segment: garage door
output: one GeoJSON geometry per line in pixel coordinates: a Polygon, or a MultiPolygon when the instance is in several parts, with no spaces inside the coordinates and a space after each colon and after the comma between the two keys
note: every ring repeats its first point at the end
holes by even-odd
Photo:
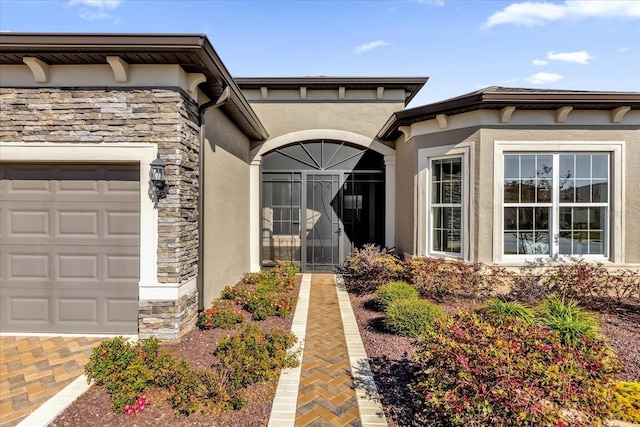
{"type": "Polygon", "coordinates": [[[71,164],[5,164],[0,164],[0,330],[8,332],[101,333],[137,333],[139,261],[139,172],[137,165],[71,164]]]}

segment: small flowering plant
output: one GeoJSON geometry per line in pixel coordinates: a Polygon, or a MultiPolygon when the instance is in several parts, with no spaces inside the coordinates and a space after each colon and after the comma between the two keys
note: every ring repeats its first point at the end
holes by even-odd
{"type": "Polygon", "coordinates": [[[223,328],[227,329],[232,327],[239,323],[242,323],[244,319],[241,312],[240,308],[236,305],[234,301],[217,299],[212,302],[212,306],[199,314],[198,324],[201,329],[223,328]]]}
{"type": "Polygon", "coordinates": [[[132,404],[128,404],[124,406],[123,410],[126,415],[131,415],[136,414],[140,411],[144,411],[146,407],[150,405],[150,401],[147,397],[146,393],[142,393],[138,399],[132,404]]]}

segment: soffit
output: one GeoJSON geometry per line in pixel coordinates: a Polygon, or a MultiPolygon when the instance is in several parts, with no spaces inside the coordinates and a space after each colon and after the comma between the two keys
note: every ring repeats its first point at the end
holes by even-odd
{"type": "Polygon", "coordinates": [[[623,106],[628,106],[632,109],[640,109],[640,92],[609,92],[553,90],[518,88],[490,87],[481,90],[443,101],[397,112],[393,114],[377,135],[379,139],[389,141],[397,139],[400,135],[399,127],[423,121],[430,120],[441,114],[449,116],[481,109],[500,110],[509,106],[516,107],[516,110],[553,110],[566,106],[571,106],[576,110],[610,110],[623,106]]]}
{"type": "Polygon", "coordinates": [[[221,108],[225,113],[250,139],[261,141],[267,138],[268,134],[205,35],[197,34],[174,35],[152,34],[56,34],[34,33],[0,33],[0,64],[21,65],[25,56],[35,57],[50,65],[86,64],[107,64],[106,56],[118,56],[130,64],[178,64],[188,73],[203,73],[208,80],[199,86],[211,100],[216,100],[226,86],[230,86],[230,102],[225,103],[221,108]]]}
{"type": "Polygon", "coordinates": [[[403,89],[407,95],[405,101],[405,106],[412,100],[420,89],[426,84],[428,77],[334,77],[320,76],[318,77],[266,77],[234,78],[240,88],[244,90],[251,89],[258,89],[265,87],[269,89],[292,90],[299,90],[302,86],[308,89],[325,90],[337,90],[342,87],[348,90],[375,90],[380,87],[387,89],[403,89]]]}

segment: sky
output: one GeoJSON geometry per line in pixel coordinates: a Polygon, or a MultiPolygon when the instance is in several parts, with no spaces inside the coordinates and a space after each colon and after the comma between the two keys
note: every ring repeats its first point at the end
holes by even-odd
{"type": "Polygon", "coordinates": [[[640,0],[494,1],[466,0],[291,1],[151,0],[0,0],[0,32],[173,33],[206,34],[233,77],[293,77],[316,76],[379,77],[429,77],[429,81],[411,103],[410,107],[436,102],[491,86],[519,87],[572,90],[640,91],[640,0]]]}

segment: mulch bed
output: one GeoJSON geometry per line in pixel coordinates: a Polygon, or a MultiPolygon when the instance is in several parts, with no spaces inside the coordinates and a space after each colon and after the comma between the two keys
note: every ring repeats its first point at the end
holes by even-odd
{"type": "MultiPolygon", "coordinates": [[[[350,294],[351,302],[378,389],[389,426],[419,426],[415,414],[421,410],[414,406],[412,397],[407,386],[412,380],[416,371],[416,365],[411,361],[417,350],[416,339],[396,336],[385,332],[382,324],[383,314],[372,309],[373,294],[360,295],[350,294]]],[[[640,300],[636,299],[613,305],[606,309],[600,308],[598,312],[601,322],[603,334],[610,339],[610,343],[622,360],[625,370],[619,377],[620,380],[640,381],[640,300]]],[[[466,299],[455,299],[439,305],[449,315],[457,314],[458,310],[472,310],[480,307],[478,302],[466,299]]]]}
{"type": "MultiPolygon", "coordinates": [[[[128,425],[143,426],[267,426],[277,383],[277,379],[264,384],[255,384],[247,390],[248,406],[238,411],[222,412],[216,415],[196,414],[189,416],[176,416],[168,401],[164,390],[151,390],[147,393],[152,404],[144,411],[132,416],[112,413],[110,398],[102,387],[92,387],[49,425],[54,427],[69,426],[95,427],[128,425]]],[[[407,385],[413,379],[416,367],[411,360],[417,349],[414,339],[386,333],[382,325],[382,314],[372,309],[373,294],[361,295],[350,294],[350,299],[381,398],[389,426],[417,426],[415,411],[407,385]]],[[[602,331],[609,339],[624,363],[625,371],[619,379],[640,381],[640,300],[628,300],[621,304],[613,305],[606,309],[600,308],[598,312],[602,322],[602,331]]],[[[164,345],[170,348],[175,356],[186,358],[193,367],[206,368],[213,363],[212,353],[220,339],[233,331],[217,329],[205,331],[195,329],[186,335],[177,343],[164,345]]],[[[459,310],[472,310],[478,307],[478,302],[465,299],[458,299],[440,305],[446,313],[452,315],[459,310]]],[[[263,327],[278,327],[290,330],[292,319],[290,315],[286,318],[273,317],[257,323],[263,327]]],[[[294,293],[299,291],[300,277],[294,293]]]]}
{"type": "MultiPolygon", "coordinates": [[[[111,399],[103,387],[94,386],[62,412],[49,426],[54,427],[72,426],[93,427],[146,426],[227,426],[232,427],[267,426],[277,385],[277,378],[264,384],[254,384],[246,389],[244,394],[248,402],[244,408],[234,411],[225,411],[214,414],[195,413],[188,416],[176,415],[168,399],[167,390],[151,388],[146,392],[151,403],[145,410],[133,415],[115,414],[111,408],[111,399]]],[[[184,335],[178,342],[162,345],[170,350],[174,357],[186,359],[192,368],[203,369],[208,368],[214,364],[215,360],[213,353],[219,341],[224,337],[234,333],[234,329],[223,329],[201,330],[197,328],[184,335]]],[[[254,323],[265,329],[279,328],[290,332],[294,313],[286,317],[270,317],[260,322],[246,321],[243,323],[254,323]]],[[[296,286],[292,292],[297,295],[300,288],[301,276],[297,276],[296,286]]],[[[244,319],[251,319],[251,314],[244,312],[244,319]]]]}

